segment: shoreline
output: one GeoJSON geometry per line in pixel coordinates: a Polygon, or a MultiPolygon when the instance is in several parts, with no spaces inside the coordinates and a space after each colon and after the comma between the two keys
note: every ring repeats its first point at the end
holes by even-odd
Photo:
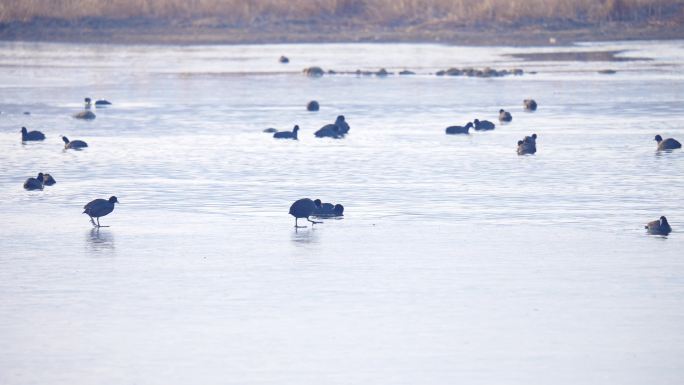
{"type": "Polygon", "coordinates": [[[535,47],[567,46],[582,42],[656,40],[671,40],[684,39],[684,25],[674,26],[633,25],[621,23],[603,25],[597,28],[591,26],[572,28],[560,26],[547,26],[527,25],[520,27],[485,26],[477,27],[458,27],[446,25],[416,26],[404,26],[392,28],[379,28],[370,29],[366,26],[349,25],[339,28],[322,27],[317,24],[285,25],[272,24],[242,28],[234,26],[206,27],[124,23],[117,25],[74,25],[34,21],[22,23],[0,23],[0,41],[11,42],[43,42],[89,44],[140,45],[224,45],[334,43],[425,43],[467,46],[517,46],[535,47]]]}

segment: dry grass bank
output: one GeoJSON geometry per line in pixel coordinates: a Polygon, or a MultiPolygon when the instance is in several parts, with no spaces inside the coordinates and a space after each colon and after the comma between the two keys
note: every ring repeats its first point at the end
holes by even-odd
{"type": "MultiPolygon", "coordinates": [[[[311,40],[315,37],[326,40],[365,40],[369,37],[386,40],[414,40],[439,40],[446,30],[502,29],[523,30],[532,26],[558,31],[578,29],[598,31],[613,27],[615,37],[636,27],[648,32],[630,33],[637,36],[664,33],[669,36],[667,30],[676,30],[675,37],[680,36],[684,26],[684,0],[106,0],[1,0],[0,5],[0,39],[18,39],[32,34],[42,40],[69,35],[70,31],[84,28],[107,31],[110,37],[123,33],[123,29],[150,30],[162,37],[176,34],[181,40],[187,38],[188,33],[205,36],[207,41],[217,40],[209,36],[221,29],[225,31],[224,38],[239,42],[241,38],[231,38],[226,35],[246,32],[249,41],[292,41],[311,40]]],[[[140,38],[152,39],[151,34],[140,38]]]]}
{"type": "Polygon", "coordinates": [[[137,18],[178,21],[214,19],[218,22],[234,24],[251,23],[267,19],[307,20],[312,19],[348,18],[388,24],[439,21],[448,21],[462,23],[474,23],[491,22],[516,23],[532,20],[561,20],[594,23],[608,21],[684,20],[684,1],[680,0],[107,0],[3,0],[0,4],[0,22],[19,21],[29,21],[36,18],[57,19],[73,21],[81,19],[116,19],[137,18]]]}

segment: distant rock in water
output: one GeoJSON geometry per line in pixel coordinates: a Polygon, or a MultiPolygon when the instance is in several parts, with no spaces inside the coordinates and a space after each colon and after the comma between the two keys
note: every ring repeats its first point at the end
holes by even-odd
{"type": "Polygon", "coordinates": [[[101,99],[102,100],[98,100],[95,102],[95,106],[98,108],[105,107],[113,104],[107,100],[101,99]]]}
{"type": "Polygon", "coordinates": [[[74,115],[73,117],[77,119],[90,120],[92,120],[96,118],[96,116],[92,111],[86,110],[85,110],[74,115]]]}
{"type": "Polygon", "coordinates": [[[615,70],[609,69],[605,69],[603,70],[599,70],[598,73],[601,74],[615,74],[618,72],[615,70]]]}
{"type": "Polygon", "coordinates": [[[318,102],[314,100],[312,100],[307,104],[306,109],[309,111],[318,111],[320,107],[318,102]]]}
{"type": "Polygon", "coordinates": [[[290,62],[288,61],[290,61],[288,57],[284,56],[280,56],[279,61],[281,63],[286,64],[290,62]]]}
{"type": "Polygon", "coordinates": [[[399,75],[415,75],[415,72],[408,70],[404,70],[399,72],[399,75]]]}
{"type": "Polygon", "coordinates": [[[390,74],[385,68],[382,68],[374,74],[377,76],[380,77],[385,77],[389,75],[390,74]]]}
{"type": "Polygon", "coordinates": [[[323,69],[319,67],[315,66],[311,67],[310,67],[303,70],[304,74],[310,77],[322,77],[325,73],[323,69]]]}
{"type": "Polygon", "coordinates": [[[265,133],[275,133],[279,131],[275,128],[267,128],[262,131],[265,133]]]}
{"type": "Polygon", "coordinates": [[[463,68],[461,69],[453,67],[446,70],[440,70],[435,73],[438,76],[456,76],[479,77],[487,78],[492,77],[501,77],[509,75],[523,75],[523,69],[502,70],[498,70],[487,67],[482,69],[468,68],[463,68]]]}

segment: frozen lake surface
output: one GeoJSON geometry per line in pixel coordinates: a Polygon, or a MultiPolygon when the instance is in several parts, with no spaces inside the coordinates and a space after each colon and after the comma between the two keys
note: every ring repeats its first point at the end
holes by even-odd
{"type": "Polygon", "coordinates": [[[655,134],[684,140],[684,41],[586,44],[556,50],[625,50],[621,55],[654,60],[614,62],[524,62],[505,55],[554,49],[406,45],[136,46],[0,43],[0,384],[36,384],[375,384],[679,384],[684,383],[684,150],[656,153],[655,134]],[[288,206],[302,196],[345,205],[345,218],[295,231],[288,206]],[[416,76],[306,78],[300,70],[313,64],[338,70],[414,69],[416,76]],[[537,74],[491,79],[433,76],[436,70],[465,66],[523,69],[537,74]],[[100,222],[111,227],[93,230],[81,208],[89,200],[117,195],[121,204],[100,222]],[[312,132],[344,113],[352,129],[344,140],[316,139],[312,132]],[[443,129],[477,118],[496,122],[495,131],[446,136],[443,129]],[[97,110],[94,122],[72,119],[86,96],[111,100],[113,107],[97,110]],[[40,192],[25,192],[22,182],[39,171],[52,173],[58,183],[40,192]],[[647,236],[642,225],[665,214],[675,231],[667,237],[647,236]],[[300,125],[300,141],[277,141],[261,131],[267,127],[289,129],[300,125]],[[517,156],[516,141],[537,132],[537,155],[517,156]],[[20,126],[46,133],[46,141],[21,144],[20,126]],[[89,142],[84,151],[64,151],[60,135],[89,142]],[[513,113],[513,123],[500,125],[496,118],[501,107],[513,113]],[[523,112],[522,99],[537,99],[538,112],[523,112]],[[308,113],[304,105],[315,98],[322,110],[308,113]],[[281,53],[291,57],[288,65],[277,63],[281,53]],[[616,75],[597,74],[602,69],[617,69],[616,75]]]}

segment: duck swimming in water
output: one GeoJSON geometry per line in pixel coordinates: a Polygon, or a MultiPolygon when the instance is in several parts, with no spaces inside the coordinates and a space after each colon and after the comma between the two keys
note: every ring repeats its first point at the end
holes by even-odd
{"type": "Polygon", "coordinates": [[[495,129],[495,124],[489,121],[485,120],[481,121],[475,118],[474,123],[474,129],[478,131],[487,130],[491,130],[495,129]]]}
{"type": "Polygon", "coordinates": [[[89,215],[92,224],[96,227],[109,227],[107,226],[101,226],[99,223],[99,218],[107,215],[114,210],[115,203],[119,203],[116,196],[111,196],[108,200],[104,199],[96,199],[90,202],[85,205],[83,213],[89,215]],[[97,224],[95,221],[93,218],[97,219],[97,224]]]}
{"type": "Polygon", "coordinates": [[[292,139],[296,140],[298,139],[297,134],[299,130],[299,126],[295,125],[292,131],[283,131],[274,133],[273,138],[280,139],[292,139]]]}
{"type": "MultiPolygon", "coordinates": [[[[56,181],[50,174],[46,173],[44,174],[43,175],[43,184],[46,186],[51,186],[57,183],[56,182],[56,181]]],[[[40,173],[39,174],[40,176],[40,173]]]]}
{"type": "Polygon", "coordinates": [[[85,110],[74,115],[74,118],[86,120],[91,120],[96,118],[96,115],[91,111],[90,110],[92,104],[91,103],[91,99],[87,96],[84,100],[85,105],[84,108],[85,110]]]}
{"type": "Polygon", "coordinates": [[[313,134],[319,138],[328,137],[336,139],[342,138],[343,134],[340,131],[339,125],[331,124],[327,124],[322,127],[313,134]]]}
{"type": "Polygon", "coordinates": [[[343,115],[338,115],[334,124],[339,127],[339,131],[341,135],[345,135],[349,132],[350,128],[350,127],[345,120],[345,118],[343,115]]]}
{"type": "Polygon", "coordinates": [[[657,141],[657,150],[661,151],[664,150],[669,150],[678,149],[682,147],[681,143],[676,140],[672,138],[663,139],[660,135],[656,135],[655,138],[656,143],[657,141]]]}
{"type": "Polygon", "coordinates": [[[661,216],[658,220],[649,222],[645,227],[650,234],[657,235],[668,235],[672,230],[665,216],[661,216]]]}
{"type": "Polygon", "coordinates": [[[88,147],[87,143],[81,140],[77,140],[71,141],[66,137],[62,135],[62,140],[64,141],[65,145],[65,149],[78,149],[88,147]]]}
{"type": "Polygon", "coordinates": [[[536,111],[537,107],[537,104],[535,100],[531,99],[525,99],[523,102],[526,111],[536,111]]]}
{"type": "Polygon", "coordinates": [[[37,177],[38,178],[28,178],[23,185],[24,189],[29,190],[43,190],[44,175],[40,172],[37,177]]]}
{"type": "Polygon", "coordinates": [[[523,140],[519,140],[517,150],[518,155],[532,154],[536,153],[536,143],[537,135],[533,134],[530,136],[526,136],[523,140]]]}
{"type": "Polygon", "coordinates": [[[508,112],[502,109],[500,109],[499,114],[499,120],[502,122],[511,122],[512,120],[512,115],[508,112]]]}
{"type": "Polygon", "coordinates": [[[450,126],[445,129],[445,133],[448,134],[469,134],[469,129],[474,126],[473,125],[470,121],[464,126],[450,126]]]}
{"type": "Polygon", "coordinates": [[[45,139],[45,135],[42,132],[38,131],[28,131],[26,127],[22,127],[21,131],[22,135],[22,141],[41,141],[45,139]]]}
{"type": "Polygon", "coordinates": [[[320,217],[330,217],[343,216],[344,208],[341,204],[322,203],[320,199],[317,199],[313,201],[317,208],[313,211],[313,216],[320,217]]]}

